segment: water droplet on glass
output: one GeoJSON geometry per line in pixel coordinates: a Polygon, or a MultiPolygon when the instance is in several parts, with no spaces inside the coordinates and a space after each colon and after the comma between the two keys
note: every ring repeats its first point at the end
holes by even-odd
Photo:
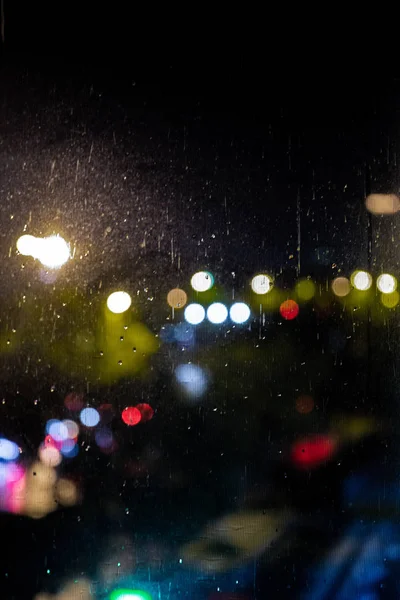
{"type": "Polygon", "coordinates": [[[133,352],[136,352],[137,351],[136,347],[133,347],[133,352]]]}
{"type": "Polygon", "coordinates": [[[118,365],[122,366],[120,365],[122,365],[122,361],[120,359],[118,362],[118,365]]]}
{"type": "Polygon", "coordinates": [[[50,389],[51,392],[54,392],[55,390],[55,385],[52,385],[50,389]]]}
{"type": "Polygon", "coordinates": [[[129,512],[129,508],[126,508],[125,511],[125,512],[128,516],[129,512]]]}
{"type": "Polygon", "coordinates": [[[128,328],[129,327],[125,325],[124,328],[124,330],[127,330],[128,328]]]}
{"type": "Polygon", "coordinates": [[[11,343],[9,339],[7,341],[7,345],[11,345],[9,344],[11,343]]]}
{"type": "Polygon", "coordinates": [[[102,352],[101,350],[99,354],[101,355],[99,356],[101,356],[105,355],[104,354],[103,350],[102,352]]]}
{"type": "Polygon", "coordinates": [[[16,333],[16,329],[14,327],[12,330],[12,333],[16,333]]]}
{"type": "Polygon", "coordinates": [[[120,336],[120,341],[122,342],[124,340],[124,336],[120,336]]]}

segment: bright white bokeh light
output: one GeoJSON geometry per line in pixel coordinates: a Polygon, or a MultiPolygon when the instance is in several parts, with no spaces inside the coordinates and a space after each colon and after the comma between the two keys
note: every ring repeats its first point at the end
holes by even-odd
{"type": "Polygon", "coordinates": [[[64,440],[68,439],[69,435],[68,434],[68,429],[66,425],[60,421],[52,422],[48,429],[48,433],[55,441],[60,442],[64,441],[64,440]]]}
{"type": "Polygon", "coordinates": [[[389,294],[395,291],[397,287],[397,282],[395,278],[391,275],[389,274],[383,274],[378,277],[377,282],[377,286],[379,290],[380,291],[385,294],[389,294]]]}
{"type": "Polygon", "coordinates": [[[175,374],[176,379],[186,394],[192,398],[197,398],[203,395],[207,388],[208,378],[205,371],[200,366],[191,364],[181,364],[176,367],[175,374]]]}
{"type": "Polygon", "coordinates": [[[70,248],[68,243],[59,235],[55,235],[45,238],[39,238],[29,235],[22,235],[17,241],[17,250],[23,255],[32,257],[39,260],[46,268],[59,268],[69,260],[70,256],[70,248]]]}
{"type": "Polygon", "coordinates": [[[132,301],[130,296],[127,292],[121,291],[117,291],[110,294],[107,300],[107,306],[110,311],[116,314],[122,313],[129,309],[131,305],[132,301]]]}
{"type": "Polygon", "coordinates": [[[100,420],[100,416],[99,412],[95,409],[90,407],[83,409],[80,414],[80,419],[83,425],[87,427],[94,427],[98,424],[100,420]]]}
{"type": "Polygon", "coordinates": [[[228,315],[228,311],[225,305],[217,302],[210,305],[207,310],[207,317],[210,322],[214,324],[221,324],[227,319],[228,315]]]}
{"type": "Polygon", "coordinates": [[[210,289],[213,285],[214,281],[213,277],[210,272],[202,271],[193,275],[191,279],[191,285],[194,290],[200,292],[204,292],[210,289]]]}
{"type": "Polygon", "coordinates": [[[365,291],[367,290],[371,287],[372,283],[372,278],[370,274],[364,271],[359,271],[355,273],[354,273],[352,277],[352,281],[353,285],[357,290],[361,291],[365,291]]]}
{"type": "Polygon", "coordinates": [[[193,325],[198,325],[204,320],[205,316],[205,309],[200,304],[194,303],[189,305],[185,308],[184,315],[185,320],[189,323],[193,325]]]}
{"type": "Polygon", "coordinates": [[[9,440],[4,438],[0,438],[0,459],[10,461],[17,459],[20,453],[18,445],[13,442],[9,440]]]}
{"type": "Polygon", "coordinates": [[[251,287],[254,292],[261,295],[269,292],[272,288],[272,279],[270,276],[263,274],[259,274],[254,277],[251,282],[251,287]]]}
{"type": "Polygon", "coordinates": [[[230,317],[233,322],[239,324],[245,323],[249,318],[251,313],[250,309],[248,305],[242,302],[237,302],[232,305],[230,309],[230,317]]]}
{"type": "Polygon", "coordinates": [[[38,258],[41,263],[46,267],[51,268],[59,268],[69,260],[70,256],[70,248],[66,241],[61,236],[56,235],[41,239],[36,239],[36,246],[35,250],[36,254],[35,258],[38,258]]]}
{"type": "Polygon", "coordinates": [[[20,254],[27,256],[31,256],[36,257],[37,251],[37,238],[31,235],[22,235],[17,241],[16,247],[20,254]]]}

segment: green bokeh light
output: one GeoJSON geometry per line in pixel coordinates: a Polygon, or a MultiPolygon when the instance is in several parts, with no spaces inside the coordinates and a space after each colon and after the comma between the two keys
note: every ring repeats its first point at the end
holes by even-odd
{"type": "Polygon", "coordinates": [[[152,600],[151,596],[148,592],[140,590],[122,589],[117,589],[112,592],[110,596],[110,600],[152,600]]]}

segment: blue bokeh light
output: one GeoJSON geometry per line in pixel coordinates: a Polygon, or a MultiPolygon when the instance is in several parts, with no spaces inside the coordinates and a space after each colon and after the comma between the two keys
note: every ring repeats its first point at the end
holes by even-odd
{"type": "Polygon", "coordinates": [[[187,396],[194,398],[199,398],[205,393],[208,383],[208,378],[204,369],[198,365],[188,364],[181,364],[176,367],[175,374],[176,379],[187,396]]]}
{"type": "Polygon", "coordinates": [[[13,442],[9,440],[4,438],[0,438],[0,460],[11,461],[17,459],[20,453],[18,445],[13,442]]]}
{"type": "Polygon", "coordinates": [[[87,427],[95,427],[100,421],[100,417],[99,413],[96,409],[89,407],[83,409],[80,413],[80,419],[82,424],[87,427]]]}

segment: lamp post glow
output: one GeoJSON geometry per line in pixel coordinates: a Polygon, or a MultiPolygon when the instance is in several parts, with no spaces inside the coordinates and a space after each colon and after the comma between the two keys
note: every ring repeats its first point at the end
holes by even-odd
{"type": "Polygon", "coordinates": [[[31,256],[41,262],[43,266],[54,269],[59,268],[69,260],[70,256],[70,248],[68,243],[59,235],[55,235],[44,238],[39,238],[29,235],[22,235],[17,241],[17,249],[23,256],[31,256]]]}
{"type": "Polygon", "coordinates": [[[131,305],[132,301],[130,295],[126,292],[122,291],[118,291],[111,294],[110,295],[107,300],[107,306],[110,311],[116,314],[120,314],[128,310],[131,305]]]}

